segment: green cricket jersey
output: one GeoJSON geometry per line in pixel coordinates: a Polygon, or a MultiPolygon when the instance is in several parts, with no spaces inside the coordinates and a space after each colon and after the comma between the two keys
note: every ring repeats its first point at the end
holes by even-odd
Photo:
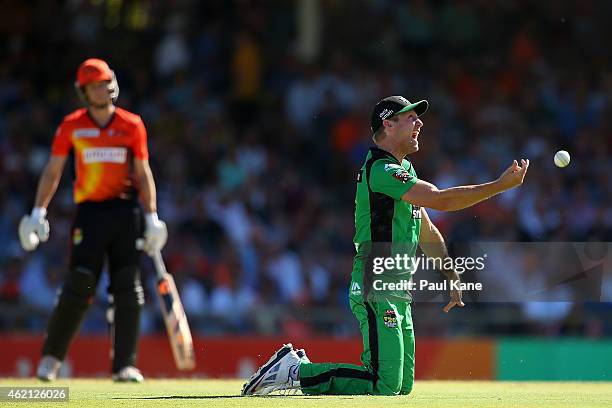
{"type": "Polygon", "coordinates": [[[416,183],[417,176],[409,160],[397,161],[391,154],[373,146],[369,151],[357,178],[355,218],[356,232],[354,240],[357,249],[352,274],[349,299],[351,310],[357,319],[363,338],[364,350],[361,356],[362,365],[335,363],[302,363],[300,367],[300,383],[302,392],[307,395],[388,395],[409,394],[413,388],[415,361],[415,342],[410,294],[405,290],[377,290],[372,283],[383,281],[390,283],[401,279],[410,280],[412,268],[399,268],[379,274],[374,273],[375,258],[382,257],[389,259],[398,254],[413,258],[418,244],[421,221],[419,208],[401,200],[402,195],[416,183]]]}
{"type": "MultiPolygon", "coordinates": [[[[367,298],[372,298],[376,291],[380,296],[382,292],[372,290],[373,282],[381,279],[386,282],[397,282],[410,279],[413,267],[387,270],[378,274],[373,272],[374,258],[393,257],[406,254],[410,258],[414,257],[419,241],[421,218],[420,208],[401,200],[402,195],[410,189],[417,181],[417,175],[411,163],[405,159],[400,163],[392,154],[377,147],[371,147],[368,153],[366,159],[357,176],[357,185],[355,203],[355,223],[356,231],[354,239],[357,252],[354,261],[351,288],[351,295],[363,295],[367,298]]],[[[410,294],[404,290],[384,291],[384,297],[398,297],[410,300],[410,294]]]]}

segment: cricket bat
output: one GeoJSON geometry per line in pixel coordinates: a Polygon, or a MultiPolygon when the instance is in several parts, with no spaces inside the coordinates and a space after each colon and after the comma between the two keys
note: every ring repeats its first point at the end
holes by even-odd
{"type": "Polygon", "coordinates": [[[196,365],[192,338],[186,315],[183,308],[173,277],[167,271],[160,251],[156,251],[152,256],[157,276],[157,290],[159,301],[167,331],[176,366],[180,370],[189,370],[194,369],[196,365]]]}

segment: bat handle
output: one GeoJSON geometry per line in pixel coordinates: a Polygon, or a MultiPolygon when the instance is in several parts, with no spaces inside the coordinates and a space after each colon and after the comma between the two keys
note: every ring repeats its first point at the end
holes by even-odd
{"type": "Polygon", "coordinates": [[[167,275],[167,271],[160,251],[158,250],[153,253],[152,258],[154,263],[158,278],[162,279],[167,275]]]}
{"type": "MultiPolygon", "coordinates": [[[[158,279],[163,279],[167,275],[167,271],[160,251],[159,250],[150,255],[153,261],[158,279]]],[[[136,248],[140,250],[144,250],[144,246],[145,242],[142,238],[136,239],[136,248]]]]}

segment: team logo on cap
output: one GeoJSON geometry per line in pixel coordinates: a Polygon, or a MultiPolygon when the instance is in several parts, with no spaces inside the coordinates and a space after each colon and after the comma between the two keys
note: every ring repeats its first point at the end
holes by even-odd
{"type": "Polygon", "coordinates": [[[379,115],[379,117],[383,120],[387,119],[390,116],[394,113],[393,110],[388,109],[384,109],[379,115]]]}

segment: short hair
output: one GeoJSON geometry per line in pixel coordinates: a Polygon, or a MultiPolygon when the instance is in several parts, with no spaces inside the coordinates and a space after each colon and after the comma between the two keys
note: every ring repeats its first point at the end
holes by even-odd
{"type": "MultiPolygon", "coordinates": [[[[377,144],[386,137],[386,134],[384,124],[384,120],[383,123],[379,129],[373,134],[372,138],[375,144],[377,144]]],[[[391,121],[396,122],[400,119],[396,116],[392,116],[386,119],[391,121]]]]}

